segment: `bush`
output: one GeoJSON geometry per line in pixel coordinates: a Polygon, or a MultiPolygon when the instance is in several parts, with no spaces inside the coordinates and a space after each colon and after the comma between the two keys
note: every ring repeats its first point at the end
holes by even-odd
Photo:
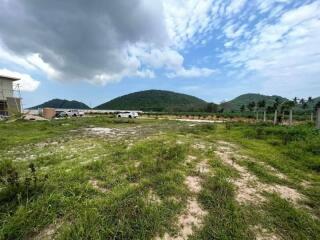
{"type": "Polygon", "coordinates": [[[16,198],[20,198],[27,197],[32,195],[32,193],[36,192],[41,189],[42,183],[49,177],[46,175],[41,180],[37,175],[36,168],[34,164],[30,163],[28,167],[30,172],[24,178],[19,176],[19,172],[18,171],[12,162],[12,161],[7,160],[0,163],[0,186],[4,186],[4,190],[0,196],[0,202],[4,201],[8,201],[16,198]]]}

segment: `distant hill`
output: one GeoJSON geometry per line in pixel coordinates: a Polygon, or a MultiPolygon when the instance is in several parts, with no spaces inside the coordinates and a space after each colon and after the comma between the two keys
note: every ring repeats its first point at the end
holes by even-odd
{"type": "Polygon", "coordinates": [[[90,107],[83,103],[78,101],[73,100],[71,101],[63,99],[53,99],[51,100],[46,102],[42,104],[35,106],[29,109],[35,109],[48,107],[53,108],[72,109],[90,109],[90,107]]]}
{"type": "Polygon", "coordinates": [[[274,103],[276,98],[278,98],[280,101],[281,102],[289,100],[280,96],[275,96],[277,95],[270,96],[259,94],[247,93],[249,94],[244,94],[239,96],[232,100],[221,104],[220,105],[221,108],[224,108],[225,111],[240,111],[240,109],[242,105],[246,106],[251,102],[258,102],[264,100],[266,101],[266,106],[272,106],[274,103]]]}
{"type": "MultiPolygon", "coordinates": [[[[289,99],[279,96],[275,95],[271,96],[259,94],[249,93],[241,95],[230,101],[225,102],[220,104],[220,109],[224,108],[224,111],[228,112],[232,111],[236,112],[240,111],[241,106],[244,105],[247,109],[247,107],[250,102],[254,102],[256,103],[260,101],[265,100],[266,102],[266,107],[271,106],[275,103],[276,98],[278,98],[280,102],[289,101],[293,99],[289,99]]],[[[307,112],[313,109],[314,109],[315,105],[320,101],[320,97],[318,97],[313,99],[311,102],[308,102],[308,99],[305,99],[305,104],[301,104],[299,100],[294,109],[295,112],[300,113],[307,112]]]]}
{"type": "Polygon", "coordinates": [[[207,104],[204,100],[188,95],[169,91],[155,90],[147,90],[133,93],[116,98],[110,101],[100,105],[95,108],[98,109],[121,110],[136,110],[149,111],[172,112],[181,112],[198,111],[202,111],[206,108],[207,104]]]}
{"type": "Polygon", "coordinates": [[[299,101],[299,103],[295,106],[294,111],[296,111],[302,113],[307,111],[308,112],[312,110],[314,110],[315,106],[319,101],[320,103],[320,97],[316,97],[318,98],[313,98],[311,102],[308,101],[308,99],[305,99],[305,103],[304,104],[299,101]]]}

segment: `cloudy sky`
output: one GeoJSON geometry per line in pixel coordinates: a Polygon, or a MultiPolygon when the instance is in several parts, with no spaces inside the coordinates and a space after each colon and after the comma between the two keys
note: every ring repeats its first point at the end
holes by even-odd
{"type": "Polygon", "coordinates": [[[28,107],[53,98],[77,99],[93,106],[123,94],[146,89],[165,89],[194,95],[209,101],[219,102],[233,98],[240,94],[252,92],[290,97],[320,96],[320,0],[119,0],[115,1],[83,0],[54,1],[50,0],[0,0],[0,74],[17,76],[22,79],[20,83],[25,106],[28,107]]]}

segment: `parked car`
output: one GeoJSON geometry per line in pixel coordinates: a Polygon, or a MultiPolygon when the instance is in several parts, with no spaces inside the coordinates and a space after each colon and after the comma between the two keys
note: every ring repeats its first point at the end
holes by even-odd
{"type": "Polygon", "coordinates": [[[117,114],[117,117],[120,118],[136,118],[138,117],[138,113],[136,112],[121,112],[117,114]]]}
{"type": "Polygon", "coordinates": [[[69,110],[65,112],[63,112],[59,115],[62,116],[76,117],[80,117],[84,116],[84,112],[83,111],[72,109],[74,110],[69,110]]]}
{"type": "Polygon", "coordinates": [[[68,117],[67,113],[64,111],[60,111],[56,112],[56,113],[55,117],[58,118],[68,117]]]}

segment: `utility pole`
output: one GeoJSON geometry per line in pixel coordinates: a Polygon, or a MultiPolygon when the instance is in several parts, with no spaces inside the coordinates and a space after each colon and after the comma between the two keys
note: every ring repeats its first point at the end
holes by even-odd
{"type": "Polygon", "coordinates": [[[277,123],[277,115],[278,111],[276,110],[275,109],[274,118],[274,125],[278,124],[277,123]]]}

